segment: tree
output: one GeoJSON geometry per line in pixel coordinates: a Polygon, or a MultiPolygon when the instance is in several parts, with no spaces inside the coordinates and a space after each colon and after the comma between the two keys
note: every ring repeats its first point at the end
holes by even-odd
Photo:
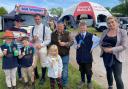
{"type": "Polygon", "coordinates": [[[118,0],[122,3],[121,4],[116,6],[111,9],[112,12],[116,13],[120,13],[124,15],[128,16],[128,0],[118,0]]]}
{"type": "Polygon", "coordinates": [[[0,7],[0,16],[2,16],[8,13],[6,9],[4,7],[0,7]]]}
{"type": "Polygon", "coordinates": [[[122,4],[122,6],[124,10],[123,10],[125,15],[127,15],[128,17],[128,10],[127,12],[128,8],[128,0],[119,0],[122,4]]]}
{"type": "Polygon", "coordinates": [[[50,14],[59,16],[60,17],[63,12],[63,8],[59,7],[57,8],[53,8],[49,9],[50,13],[50,14]]]}

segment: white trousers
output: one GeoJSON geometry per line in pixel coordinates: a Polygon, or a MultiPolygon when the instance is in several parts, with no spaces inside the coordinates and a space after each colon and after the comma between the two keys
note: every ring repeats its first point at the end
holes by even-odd
{"type": "Polygon", "coordinates": [[[7,87],[17,86],[16,85],[16,76],[17,66],[16,68],[10,69],[4,69],[6,80],[7,87]]]}
{"type": "Polygon", "coordinates": [[[37,63],[38,58],[40,61],[41,66],[44,67],[45,67],[46,58],[47,54],[47,47],[43,47],[39,50],[36,50],[34,57],[34,62],[33,62],[35,66],[37,63]]]}
{"type": "Polygon", "coordinates": [[[32,67],[28,67],[26,68],[21,68],[21,70],[24,80],[25,84],[27,81],[28,83],[30,78],[31,82],[34,82],[34,72],[32,67]]]}

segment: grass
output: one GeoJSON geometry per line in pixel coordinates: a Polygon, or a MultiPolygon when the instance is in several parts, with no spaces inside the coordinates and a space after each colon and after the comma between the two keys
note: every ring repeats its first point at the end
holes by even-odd
{"type": "MultiPolygon", "coordinates": [[[[70,88],[68,89],[77,89],[77,84],[80,80],[80,76],[79,71],[70,65],[69,66],[69,86],[70,88]]],[[[37,84],[39,83],[39,80],[36,80],[36,89],[50,89],[50,85],[49,82],[50,84],[49,79],[47,76],[46,81],[44,84],[45,85],[41,85],[37,84]]],[[[3,72],[1,68],[0,69],[0,89],[6,89],[5,78],[4,72],[3,72]]],[[[24,86],[22,82],[17,81],[17,85],[18,89],[24,89],[23,86],[24,86]]],[[[94,89],[104,89],[94,81],[93,83],[94,85],[94,89]]],[[[87,89],[85,85],[82,89],[87,89]]],[[[2,63],[0,60],[0,65],[1,67],[2,63]]],[[[41,72],[38,73],[41,74],[41,72]]]]}
{"type": "MultiPolygon", "coordinates": [[[[80,80],[80,75],[78,69],[75,69],[73,66],[69,65],[69,89],[77,89],[77,84],[80,80]]],[[[5,81],[5,77],[4,73],[2,69],[2,60],[0,60],[0,89],[6,89],[7,88],[6,85],[5,81]]],[[[46,83],[45,81],[44,85],[39,85],[39,80],[36,80],[36,84],[34,85],[36,85],[36,89],[50,89],[50,84],[48,76],[46,79],[46,83]]],[[[94,89],[105,89],[103,88],[95,81],[93,81],[94,87],[94,89]]],[[[17,85],[18,89],[24,89],[23,86],[23,82],[19,82],[17,79],[17,85]]],[[[38,65],[39,67],[38,66],[39,70],[39,74],[41,75],[41,72],[40,65],[38,65]]],[[[1,36],[3,33],[4,32],[0,32],[0,38],[1,36]]],[[[83,89],[87,89],[85,85],[83,88],[83,89]]],[[[0,40],[0,43],[2,43],[2,40],[0,40]]],[[[57,87],[56,89],[58,89],[57,87]]]]}

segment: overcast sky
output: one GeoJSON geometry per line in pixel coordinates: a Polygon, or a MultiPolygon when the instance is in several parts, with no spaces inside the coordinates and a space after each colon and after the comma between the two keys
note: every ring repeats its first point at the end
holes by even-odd
{"type": "Polygon", "coordinates": [[[15,6],[15,4],[19,4],[28,5],[34,6],[45,7],[49,9],[49,8],[56,7],[61,7],[65,9],[69,7],[74,4],[84,1],[88,1],[98,3],[104,6],[105,7],[113,7],[119,4],[120,3],[119,0],[0,0],[0,8],[2,6],[6,8],[9,12],[13,10],[15,6]]]}

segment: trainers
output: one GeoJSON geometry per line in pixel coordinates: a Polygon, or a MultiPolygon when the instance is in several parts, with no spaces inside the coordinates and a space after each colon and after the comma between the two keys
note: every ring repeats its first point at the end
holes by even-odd
{"type": "Polygon", "coordinates": [[[43,85],[45,81],[46,80],[42,79],[39,81],[39,84],[43,85]]]}
{"type": "Polygon", "coordinates": [[[82,81],[80,81],[78,85],[78,89],[80,89],[86,84],[82,81]]]}
{"type": "Polygon", "coordinates": [[[16,86],[13,86],[12,89],[16,89],[16,86]]]}
{"type": "Polygon", "coordinates": [[[113,89],[113,87],[111,86],[109,86],[108,89],[113,89]]]}
{"type": "Polygon", "coordinates": [[[32,83],[32,89],[35,89],[35,83],[32,83]]]}
{"type": "Polygon", "coordinates": [[[12,89],[12,87],[8,87],[8,89],[12,89]]]}
{"type": "Polygon", "coordinates": [[[87,85],[87,89],[94,89],[92,83],[88,83],[87,85]]]}

